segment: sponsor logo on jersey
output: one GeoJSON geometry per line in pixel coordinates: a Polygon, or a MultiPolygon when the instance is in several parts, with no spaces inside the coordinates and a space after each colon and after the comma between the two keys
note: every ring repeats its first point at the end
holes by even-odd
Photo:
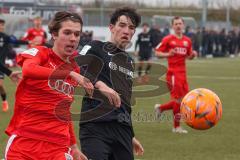
{"type": "Polygon", "coordinates": [[[110,56],[113,56],[115,54],[112,54],[109,52],[106,53],[110,56]]]}
{"type": "Polygon", "coordinates": [[[176,45],[176,41],[171,41],[171,45],[176,45]]]}
{"type": "Polygon", "coordinates": [[[86,55],[86,54],[88,51],[92,46],[88,45],[85,45],[82,50],[81,50],[79,54],[82,55],[86,55]]]}
{"type": "Polygon", "coordinates": [[[185,55],[186,55],[187,51],[187,49],[182,47],[177,47],[173,50],[175,50],[176,54],[185,55]]]}
{"type": "Polygon", "coordinates": [[[24,51],[20,54],[29,54],[27,55],[35,56],[37,54],[39,50],[35,48],[30,48],[32,49],[29,49],[25,51],[24,51]]]}
{"type": "Polygon", "coordinates": [[[113,63],[114,62],[109,62],[109,68],[113,70],[117,70],[118,67],[117,64],[113,63]]]}
{"type": "Polygon", "coordinates": [[[121,66],[119,66],[116,64],[112,62],[109,62],[109,67],[110,69],[115,71],[116,70],[117,70],[131,77],[132,79],[133,77],[133,72],[128,69],[125,68],[121,66]]]}
{"type": "Polygon", "coordinates": [[[186,47],[188,47],[188,42],[187,41],[183,41],[183,45],[186,47]]]}

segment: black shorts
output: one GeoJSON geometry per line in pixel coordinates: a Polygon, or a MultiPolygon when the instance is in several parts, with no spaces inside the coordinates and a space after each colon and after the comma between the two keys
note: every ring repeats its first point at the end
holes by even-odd
{"type": "Polygon", "coordinates": [[[89,160],[134,160],[132,141],[133,135],[132,131],[130,126],[124,125],[117,122],[97,122],[93,123],[88,122],[90,123],[81,124],[80,126],[80,130],[79,134],[81,147],[82,152],[86,155],[89,160]]]}
{"type": "Polygon", "coordinates": [[[4,79],[4,73],[0,71],[0,79],[4,79]]]}
{"type": "Polygon", "coordinates": [[[151,56],[152,58],[152,53],[151,52],[147,52],[141,53],[140,51],[139,56],[139,61],[146,61],[150,60],[151,56]]]}

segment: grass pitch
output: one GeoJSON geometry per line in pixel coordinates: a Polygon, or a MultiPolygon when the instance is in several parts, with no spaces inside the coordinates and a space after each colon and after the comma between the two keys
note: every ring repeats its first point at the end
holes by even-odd
{"type": "MultiPolygon", "coordinates": [[[[213,59],[196,59],[187,63],[188,73],[188,80],[191,89],[200,88],[207,88],[215,92],[221,99],[223,106],[223,114],[222,118],[216,126],[208,130],[200,131],[192,129],[184,124],[182,125],[190,132],[187,134],[174,134],[171,132],[172,126],[172,115],[171,111],[167,112],[166,113],[162,122],[156,122],[153,117],[154,117],[153,107],[155,103],[166,103],[169,99],[169,94],[147,98],[138,98],[136,104],[133,108],[133,120],[136,137],[140,140],[145,150],[145,155],[135,159],[148,160],[212,160],[216,159],[221,160],[240,160],[240,129],[239,125],[240,119],[239,115],[240,111],[238,104],[240,96],[240,58],[215,58],[213,59]]],[[[10,108],[9,112],[3,113],[0,109],[0,159],[4,157],[4,152],[7,139],[8,138],[4,131],[12,115],[15,91],[15,85],[7,78],[5,78],[5,84],[7,91],[10,108]]],[[[80,105],[80,99],[77,99],[73,105],[74,110],[79,111],[80,105]]],[[[78,135],[78,123],[75,122],[76,135],[78,135]]],[[[158,63],[166,64],[166,61],[161,59],[158,63]]],[[[158,68],[153,68],[154,70],[158,68]]]]}

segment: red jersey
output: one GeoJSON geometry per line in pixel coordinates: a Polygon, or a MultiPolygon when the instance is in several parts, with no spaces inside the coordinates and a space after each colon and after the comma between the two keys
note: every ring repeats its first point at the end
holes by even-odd
{"type": "Polygon", "coordinates": [[[169,57],[168,58],[168,70],[171,71],[184,71],[185,73],[186,69],[185,60],[187,56],[189,56],[192,52],[192,44],[191,39],[183,35],[182,38],[179,38],[174,35],[169,35],[165,37],[164,37],[161,43],[156,47],[156,51],[159,51],[164,53],[168,52],[172,49],[176,50],[175,51],[175,53],[173,56],[169,57]]]}
{"type": "Polygon", "coordinates": [[[22,40],[27,41],[32,41],[32,44],[29,44],[29,48],[33,48],[32,47],[44,45],[47,39],[47,37],[46,33],[42,28],[40,29],[33,28],[29,28],[26,33],[22,39],[22,40]]]}
{"type": "Polygon", "coordinates": [[[14,114],[8,127],[5,132],[9,135],[15,134],[24,137],[56,143],[62,145],[68,146],[76,143],[72,127],[72,123],[69,118],[70,112],[70,106],[73,101],[74,88],[78,84],[68,76],[70,71],[80,72],[79,67],[73,59],[69,63],[65,62],[49,48],[40,46],[25,51],[18,55],[18,64],[22,67],[23,73],[23,78],[17,88],[15,98],[14,114]],[[65,75],[58,75],[54,77],[55,70],[58,70],[65,75]],[[65,70],[60,70],[63,65],[65,70]],[[53,77],[50,80],[49,77],[53,77]]]}

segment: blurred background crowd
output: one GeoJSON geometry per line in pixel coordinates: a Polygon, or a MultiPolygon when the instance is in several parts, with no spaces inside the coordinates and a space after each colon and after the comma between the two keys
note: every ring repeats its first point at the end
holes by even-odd
{"type": "MultiPolygon", "coordinates": [[[[125,1],[111,0],[91,0],[87,1],[75,0],[26,0],[22,2],[15,0],[0,0],[0,19],[5,19],[5,28],[4,32],[10,36],[13,40],[19,39],[29,41],[33,41],[25,38],[29,28],[33,28],[37,25],[33,22],[36,17],[40,17],[40,27],[44,31],[45,45],[49,46],[50,35],[48,35],[47,24],[56,11],[63,10],[73,11],[79,13],[83,18],[84,22],[84,26],[79,47],[79,49],[93,39],[107,41],[109,37],[107,30],[108,20],[109,15],[115,6],[126,5],[135,6],[142,16],[142,23],[147,23],[149,26],[149,33],[152,39],[151,41],[153,47],[159,44],[163,37],[171,33],[171,17],[178,15],[184,17],[185,23],[185,34],[192,39],[192,46],[194,50],[198,51],[200,57],[235,57],[239,55],[240,51],[240,40],[239,17],[237,16],[239,11],[240,2],[232,0],[227,1],[223,0],[203,0],[191,1],[185,0],[180,2],[175,0],[169,0],[165,1],[161,0],[152,0],[148,1],[142,0],[125,1]]],[[[9,43],[8,48],[8,52],[6,61],[8,65],[12,66],[15,64],[14,60],[17,53],[29,47],[26,45],[21,45],[13,43],[9,43]]],[[[137,34],[133,39],[133,45],[137,39],[137,35],[143,31],[141,27],[136,30],[137,34]]],[[[134,45],[129,48],[129,52],[134,52],[134,45]]]]}

